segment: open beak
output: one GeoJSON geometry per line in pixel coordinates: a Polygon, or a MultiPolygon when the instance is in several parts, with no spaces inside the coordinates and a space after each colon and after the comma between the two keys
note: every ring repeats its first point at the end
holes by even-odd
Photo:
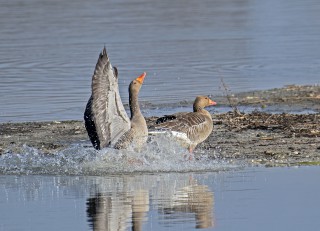
{"type": "Polygon", "coordinates": [[[137,81],[141,84],[142,84],[146,75],[146,72],[143,72],[143,74],[136,78],[136,82],[137,81]]]}

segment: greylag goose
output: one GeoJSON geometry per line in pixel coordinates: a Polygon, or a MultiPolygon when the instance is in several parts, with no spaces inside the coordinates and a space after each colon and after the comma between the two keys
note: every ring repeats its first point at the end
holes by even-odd
{"type": "Polygon", "coordinates": [[[119,92],[118,79],[118,72],[116,68],[111,65],[110,61],[105,48],[104,48],[98,59],[92,79],[92,94],[88,101],[84,114],[85,126],[89,137],[92,144],[95,149],[101,149],[105,147],[111,147],[124,148],[129,145],[130,141],[135,142],[137,139],[139,144],[143,141],[141,140],[147,139],[147,127],[144,119],[140,111],[138,101],[138,94],[146,74],[146,72],[131,82],[129,89],[131,116],[131,121],[129,118],[123,106],[119,92]],[[126,139],[123,137],[129,137],[126,139]]]}
{"type": "Polygon", "coordinates": [[[147,140],[148,136],[148,131],[146,122],[140,110],[140,107],[138,101],[138,94],[143,83],[146,73],[144,72],[143,74],[131,82],[129,86],[129,103],[131,115],[130,122],[131,122],[131,126],[129,130],[123,134],[115,144],[113,148],[120,149],[126,149],[130,145],[134,145],[134,147],[140,149],[147,140]]]}
{"type": "Polygon", "coordinates": [[[216,103],[207,96],[197,96],[194,102],[193,107],[193,112],[185,113],[178,113],[171,115],[167,115],[158,119],[155,124],[149,128],[153,131],[148,132],[151,134],[170,133],[182,146],[187,147],[190,153],[194,150],[197,145],[207,139],[207,138],[211,133],[213,129],[213,123],[211,115],[208,111],[203,108],[212,105],[216,105],[216,103]]]}

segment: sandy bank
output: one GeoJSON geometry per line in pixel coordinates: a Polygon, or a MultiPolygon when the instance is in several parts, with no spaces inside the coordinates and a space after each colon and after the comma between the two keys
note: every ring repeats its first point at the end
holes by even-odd
{"type": "MultiPolygon", "coordinates": [[[[252,164],[279,165],[320,164],[320,86],[289,86],[284,88],[244,93],[230,96],[229,98],[220,99],[222,103],[232,103],[233,107],[229,113],[217,114],[213,115],[215,127],[209,139],[199,146],[196,151],[196,155],[200,155],[205,149],[211,158],[225,159],[231,161],[242,160],[252,164]],[[286,113],[278,114],[274,114],[259,112],[245,113],[236,113],[232,110],[239,105],[247,105],[250,104],[259,105],[262,107],[267,107],[274,104],[280,108],[288,105],[295,108],[299,107],[317,112],[312,114],[290,114],[286,113]]],[[[83,121],[53,121],[47,122],[7,123],[0,124],[0,154],[11,153],[19,153],[24,144],[39,149],[42,153],[52,154],[75,143],[85,143],[84,148],[91,148],[88,140],[83,121]]],[[[152,123],[155,118],[147,118],[148,123],[152,123]]]]}

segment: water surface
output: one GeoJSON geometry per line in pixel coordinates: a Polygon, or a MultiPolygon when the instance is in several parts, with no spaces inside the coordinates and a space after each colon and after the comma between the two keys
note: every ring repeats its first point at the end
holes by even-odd
{"type": "Polygon", "coordinates": [[[319,167],[301,167],[297,168],[249,168],[241,170],[217,172],[197,173],[171,173],[89,176],[6,175],[0,176],[0,230],[123,230],[146,230],[150,231],[171,230],[195,230],[201,227],[210,230],[318,230],[320,223],[318,217],[320,205],[318,194],[320,187],[317,183],[320,172],[319,167]]]}
{"type": "Polygon", "coordinates": [[[211,94],[223,94],[220,81],[221,77],[233,92],[280,87],[286,84],[319,84],[320,58],[320,2],[315,0],[282,0],[260,1],[251,0],[181,1],[122,0],[118,1],[93,1],[32,0],[26,1],[12,0],[2,3],[0,10],[0,122],[50,120],[82,119],[84,108],[90,93],[90,80],[100,51],[106,46],[113,65],[118,66],[120,74],[120,89],[123,101],[127,102],[127,86],[132,79],[146,70],[148,75],[141,92],[141,100],[157,105],[161,103],[174,103],[185,100],[192,101],[196,95],[211,94]]]}

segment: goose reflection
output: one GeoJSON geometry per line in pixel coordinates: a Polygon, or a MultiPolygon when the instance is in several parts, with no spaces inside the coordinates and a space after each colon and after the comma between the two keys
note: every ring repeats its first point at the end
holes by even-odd
{"type": "Polygon", "coordinates": [[[148,213],[150,208],[155,209],[162,216],[161,223],[174,223],[178,220],[183,220],[189,222],[196,221],[195,228],[205,228],[214,227],[214,216],[213,212],[214,206],[214,197],[213,193],[207,185],[200,184],[194,179],[183,174],[177,177],[177,174],[173,179],[170,174],[161,176],[149,175],[129,177],[124,176],[113,180],[97,182],[99,189],[94,189],[93,196],[87,199],[87,214],[89,223],[94,231],[129,230],[139,231],[144,230],[143,226],[147,221],[148,213]]]}
{"type": "Polygon", "coordinates": [[[213,214],[214,202],[214,197],[212,193],[207,185],[199,185],[195,179],[191,179],[190,184],[177,190],[167,203],[161,205],[160,211],[164,216],[165,219],[172,219],[172,216],[182,214],[189,214],[195,217],[196,223],[196,228],[205,228],[214,227],[214,218],[213,214]]]}
{"type": "Polygon", "coordinates": [[[144,190],[138,190],[132,193],[125,193],[114,196],[111,194],[105,194],[97,193],[94,197],[87,199],[87,212],[89,220],[94,231],[107,231],[116,230],[121,231],[126,230],[130,227],[130,223],[132,223],[132,230],[137,231],[141,231],[142,229],[143,222],[147,220],[146,214],[149,210],[149,198],[148,191],[144,190]]]}

